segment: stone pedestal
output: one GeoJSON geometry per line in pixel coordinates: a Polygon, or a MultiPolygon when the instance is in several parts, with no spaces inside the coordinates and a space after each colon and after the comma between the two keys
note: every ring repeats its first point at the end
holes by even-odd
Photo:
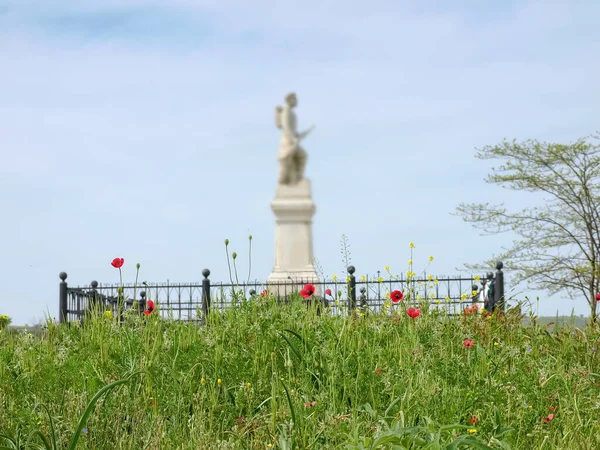
{"type": "Polygon", "coordinates": [[[273,270],[267,281],[270,290],[273,294],[283,296],[302,289],[302,283],[318,282],[318,277],[313,262],[312,218],[316,210],[312,197],[310,180],[304,179],[294,186],[284,185],[278,185],[274,201],[270,204],[276,218],[275,237],[275,262],[273,270]]]}

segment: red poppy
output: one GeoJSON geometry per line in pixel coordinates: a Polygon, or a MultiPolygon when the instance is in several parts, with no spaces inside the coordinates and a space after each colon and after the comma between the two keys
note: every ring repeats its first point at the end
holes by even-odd
{"type": "Polygon", "coordinates": [[[470,314],[474,312],[474,309],[471,307],[465,307],[464,312],[466,315],[470,314]]]}
{"type": "Polygon", "coordinates": [[[467,340],[463,341],[463,345],[468,348],[472,347],[474,344],[474,340],[465,339],[467,340]]]}
{"type": "Polygon", "coordinates": [[[315,287],[311,284],[306,284],[302,290],[300,291],[300,295],[305,299],[307,299],[313,295],[315,291],[315,287]]]}
{"type": "Polygon", "coordinates": [[[556,411],[556,408],[551,406],[551,407],[548,408],[552,411],[556,411]]]}
{"type": "Polygon", "coordinates": [[[267,291],[266,289],[262,291],[260,295],[262,296],[260,297],[265,297],[268,293],[268,289],[267,291]]]}
{"type": "Polygon", "coordinates": [[[545,423],[547,423],[553,420],[554,416],[554,414],[550,414],[547,417],[543,418],[542,417],[542,422],[545,423]]]}
{"type": "Polygon", "coordinates": [[[147,300],[146,304],[146,308],[147,308],[144,312],[145,315],[149,315],[154,311],[155,307],[155,305],[153,301],[151,300],[147,300]]]}
{"type": "Polygon", "coordinates": [[[124,263],[124,259],[122,258],[115,258],[111,263],[112,266],[118,269],[122,267],[124,263]]]}
{"type": "Polygon", "coordinates": [[[393,303],[397,303],[403,300],[404,296],[402,292],[398,290],[395,290],[390,293],[390,299],[391,299],[393,303]]]}
{"type": "Polygon", "coordinates": [[[308,407],[314,407],[316,405],[316,401],[314,401],[310,403],[305,403],[305,406],[308,407]]]}
{"type": "Polygon", "coordinates": [[[479,420],[478,420],[476,416],[473,416],[470,420],[469,419],[470,423],[474,424],[478,423],[479,420]]]}
{"type": "Polygon", "coordinates": [[[375,373],[378,373],[376,374],[381,375],[382,371],[382,370],[381,368],[377,368],[375,371],[375,373]]]}
{"type": "Polygon", "coordinates": [[[326,289],[325,291],[325,295],[333,296],[332,295],[332,293],[331,289],[326,289]]]}
{"type": "Polygon", "coordinates": [[[419,310],[421,309],[415,309],[414,307],[410,307],[407,311],[407,315],[413,319],[419,316],[421,311],[419,310]]]}
{"type": "Polygon", "coordinates": [[[596,301],[599,302],[600,302],[600,293],[597,293],[595,297],[596,301]]]}

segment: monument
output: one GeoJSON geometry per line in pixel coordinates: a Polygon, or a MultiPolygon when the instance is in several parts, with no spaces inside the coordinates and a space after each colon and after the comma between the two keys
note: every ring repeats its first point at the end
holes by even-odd
{"type": "Polygon", "coordinates": [[[284,295],[303,288],[300,283],[319,282],[313,262],[312,218],[316,210],[312,197],[311,182],[304,175],[307,158],[306,152],[300,145],[301,141],[313,130],[314,126],[301,133],[297,132],[297,121],[294,109],[297,105],[296,93],[290,93],[285,98],[285,107],[277,106],[275,119],[276,127],[282,130],[278,156],[279,164],[278,183],[274,199],[270,206],[276,217],[275,237],[275,259],[273,271],[268,278],[269,291],[277,295],[284,295]]]}

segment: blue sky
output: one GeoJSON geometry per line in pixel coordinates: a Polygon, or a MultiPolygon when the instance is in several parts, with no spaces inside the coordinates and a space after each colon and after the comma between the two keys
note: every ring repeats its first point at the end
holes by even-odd
{"type": "MultiPolygon", "coordinates": [[[[597,1],[441,2],[241,1],[131,0],[43,1],[0,0],[0,152],[0,196],[4,218],[0,223],[0,312],[13,316],[15,324],[34,323],[46,314],[57,315],[59,271],[67,271],[70,285],[118,281],[118,275],[109,263],[115,257],[125,257],[125,280],[134,281],[134,263],[141,263],[141,280],[199,282],[203,268],[209,268],[215,281],[228,280],[223,240],[241,255],[240,271],[247,273],[247,235],[253,234],[252,278],[266,279],[273,266],[274,219],[269,207],[275,191],[279,134],[273,123],[274,108],[290,90],[297,91],[300,129],[315,123],[317,128],[305,142],[317,211],[314,221],[315,254],[326,274],[341,274],[340,236],[346,232],[358,274],[373,274],[388,264],[396,274],[406,270],[410,241],[416,242],[415,266],[424,267],[430,254],[436,257],[430,271],[439,274],[457,274],[463,263],[483,261],[511,243],[511,235],[484,237],[452,213],[460,202],[504,202],[512,209],[532,204],[530,196],[487,185],[483,180],[491,162],[475,160],[475,148],[509,138],[569,142],[599,130],[600,104],[600,34],[596,22],[600,9],[597,1]]],[[[587,313],[587,303],[530,291],[530,297],[541,296],[540,314],[587,313]]],[[[510,266],[504,270],[510,284],[510,266]]]]}

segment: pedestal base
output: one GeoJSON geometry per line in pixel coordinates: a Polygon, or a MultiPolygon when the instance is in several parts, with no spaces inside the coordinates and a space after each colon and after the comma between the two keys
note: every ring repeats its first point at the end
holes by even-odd
{"type": "Polygon", "coordinates": [[[313,262],[312,218],[316,210],[311,193],[311,185],[309,179],[304,179],[295,186],[278,185],[275,198],[271,205],[276,218],[275,241],[275,264],[272,272],[267,281],[269,285],[269,291],[280,296],[300,291],[305,283],[314,283],[319,281],[313,262]]]}

